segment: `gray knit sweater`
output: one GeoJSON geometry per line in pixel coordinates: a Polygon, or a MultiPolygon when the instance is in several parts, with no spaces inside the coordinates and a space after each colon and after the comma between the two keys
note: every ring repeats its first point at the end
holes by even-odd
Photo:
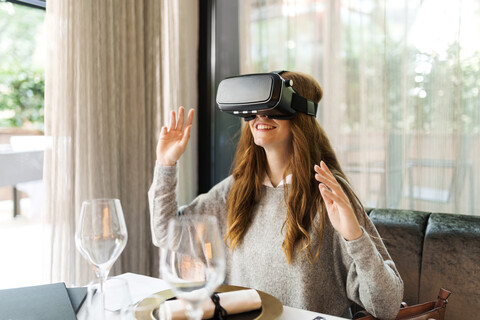
{"type": "MultiPolygon", "coordinates": [[[[328,221],[325,226],[320,257],[312,266],[302,255],[294,256],[294,263],[288,264],[282,249],[284,238],[282,227],[286,217],[286,208],[284,200],[284,188],[280,186],[276,188],[265,186],[264,196],[254,208],[253,220],[241,244],[233,251],[227,250],[227,284],[245,286],[266,292],[278,298],[284,305],[337,316],[350,317],[349,308],[353,301],[363,306],[370,312],[380,319],[394,319],[403,297],[403,283],[373,224],[364,214],[358,213],[357,217],[364,231],[363,235],[357,240],[347,241],[335,231],[328,221]]],[[[168,220],[177,214],[176,187],[176,167],[163,167],[156,164],[152,186],[148,193],[150,206],[152,234],[154,244],[161,247],[165,241],[168,220]]],[[[218,218],[222,235],[225,235],[227,228],[227,214],[226,199],[234,179],[230,176],[212,188],[208,193],[200,195],[189,205],[184,208],[184,214],[194,213],[214,215],[218,218]]],[[[312,233],[312,244],[317,246],[319,239],[312,233]]]]}

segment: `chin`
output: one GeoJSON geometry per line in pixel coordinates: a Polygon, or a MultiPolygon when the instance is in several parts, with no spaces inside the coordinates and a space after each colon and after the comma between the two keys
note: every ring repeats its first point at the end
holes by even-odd
{"type": "Polygon", "coordinates": [[[254,141],[255,145],[256,145],[263,148],[264,146],[268,145],[268,142],[267,142],[262,139],[254,139],[254,141]]]}

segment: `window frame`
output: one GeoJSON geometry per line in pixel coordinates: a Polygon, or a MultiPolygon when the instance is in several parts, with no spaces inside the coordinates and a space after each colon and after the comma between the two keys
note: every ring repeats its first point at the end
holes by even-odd
{"type": "Polygon", "coordinates": [[[46,0],[6,0],[6,2],[10,2],[15,4],[22,5],[38,9],[46,10],[46,0]]]}

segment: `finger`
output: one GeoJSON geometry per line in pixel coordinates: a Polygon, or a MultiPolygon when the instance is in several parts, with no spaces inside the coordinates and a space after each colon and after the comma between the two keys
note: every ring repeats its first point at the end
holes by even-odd
{"type": "Polygon", "coordinates": [[[320,165],[316,165],[315,164],[314,169],[317,173],[324,173],[324,175],[333,177],[334,179],[334,175],[331,172],[328,167],[323,160],[322,162],[321,160],[320,165]]]}
{"type": "Polygon", "coordinates": [[[330,190],[334,190],[335,192],[339,192],[343,191],[338,183],[338,182],[334,177],[333,179],[329,177],[322,174],[317,173],[315,176],[315,179],[320,182],[325,184],[330,190]]]}
{"type": "Polygon", "coordinates": [[[346,203],[345,198],[346,200],[346,196],[341,187],[336,182],[335,184],[331,183],[326,183],[324,179],[321,178],[316,176],[317,181],[319,181],[321,186],[322,184],[329,192],[333,194],[337,197],[341,199],[342,199],[342,201],[346,203]]]}
{"type": "Polygon", "coordinates": [[[323,162],[323,165],[322,167],[315,165],[315,170],[319,176],[320,177],[314,177],[320,182],[322,182],[326,184],[331,189],[339,194],[343,194],[344,192],[338,181],[328,168],[322,160],[321,164],[321,166],[323,162]]]}
{"type": "Polygon", "coordinates": [[[327,173],[333,177],[334,176],[327,165],[326,164],[323,160],[320,163],[321,168],[327,172],[327,173]]]}
{"type": "Polygon", "coordinates": [[[183,146],[181,147],[186,147],[187,144],[189,140],[192,126],[190,125],[185,128],[185,130],[184,134],[180,143],[183,146]]]}
{"type": "Polygon", "coordinates": [[[176,125],[176,130],[180,130],[180,132],[183,128],[184,122],[184,108],[181,106],[179,109],[178,113],[178,117],[176,125]]]}
{"type": "Polygon", "coordinates": [[[333,183],[330,178],[326,178],[320,174],[317,173],[315,176],[316,180],[320,182],[319,188],[320,187],[325,187],[330,193],[335,195],[338,199],[342,199],[342,203],[347,203],[345,199],[347,197],[346,196],[343,190],[336,180],[333,183]]]}
{"type": "Polygon", "coordinates": [[[315,164],[314,167],[314,171],[317,173],[315,174],[323,175],[323,177],[326,173],[324,169],[319,166],[320,165],[315,164]]]}
{"type": "Polygon", "coordinates": [[[334,192],[330,191],[325,185],[321,184],[320,185],[320,189],[322,193],[322,197],[324,195],[329,198],[332,202],[334,202],[340,205],[340,206],[344,206],[346,203],[343,198],[339,196],[334,192]]]}
{"type": "Polygon", "coordinates": [[[194,109],[190,109],[187,116],[187,120],[185,126],[188,127],[186,126],[191,126],[193,124],[194,114],[194,109]]]}
{"type": "Polygon", "coordinates": [[[162,135],[166,135],[168,132],[168,130],[166,126],[163,126],[161,129],[161,130],[160,134],[162,135]]]}
{"type": "Polygon", "coordinates": [[[320,164],[320,167],[319,165],[315,165],[314,168],[315,172],[320,173],[318,174],[323,174],[323,175],[328,177],[329,176],[333,178],[334,178],[334,175],[329,171],[328,167],[322,166],[321,167],[322,163],[324,164],[323,160],[320,164]]]}
{"type": "Polygon", "coordinates": [[[331,191],[333,190],[329,187],[328,183],[325,182],[325,178],[324,180],[323,178],[320,174],[316,174],[315,177],[315,178],[319,183],[320,181],[320,184],[324,185],[331,191]]]}
{"type": "Polygon", "coordinates": [[[343,199],[344,202],[346,198],[347,198],[341,186],[337,184],[328,184],[324,182],[321,183],[324,183],[330,192],[340,198],[343,199]]]}
{"type": "Polygon", "coordinates": [[[174,130],[175,128],[175,124],[176,120],[175,111],[171,111],[170,118],[170,124],[169,131],[174,130]]]}
{"type": "Polygon", "coordinates": [[[321,172],[315,174],[315,179],[320,182],[325,184],[330,190],[334,190],[337,192],[343,191],[339,185],[337,180],[333,177],[327,176],[326,173],[321,171],[321,172]]]}
{"type": "Polygon", "coordinates": [[[321,195],[324,200],[326,205],[329,206],[333,204],[333,201],[327,192],[328,192],[328,188],[323,184],[321,184],[323,183],[319,184],[319,188],[321,195]]]}

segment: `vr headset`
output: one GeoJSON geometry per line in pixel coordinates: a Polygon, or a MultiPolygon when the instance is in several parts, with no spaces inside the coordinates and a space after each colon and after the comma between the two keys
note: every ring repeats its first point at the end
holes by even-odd
{"type": "Polygon", "coordinates": [[[220,82],[217,91],[216,101],[220,110],[237,116],[244,117],[246,121],[254,119],[256,115],[264,115],[272,119],[291,119],[296,117],[298,111],[312,116],[316,115],[318,104],[303,97],[296,92],[292,86],[294,81],[282,79],[281,74],[286,71],[278,71],[280,72],[249,74],[226,78],[220,82]]]}

